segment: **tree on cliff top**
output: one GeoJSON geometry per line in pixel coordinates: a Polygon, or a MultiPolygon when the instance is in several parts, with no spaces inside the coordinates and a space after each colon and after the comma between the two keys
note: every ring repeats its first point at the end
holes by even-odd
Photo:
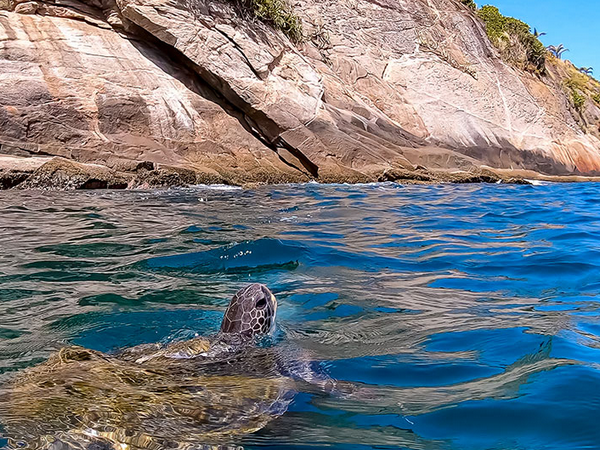
{"type": "Polygon", "coordinates": [[[554,56],[559,59],[561,59],[563,54],[564,53],[570,50],[566,48],[565,48],[563,44],[559,44],[558,46],[551,45],[547,47],[548,51],[554,56]]]}

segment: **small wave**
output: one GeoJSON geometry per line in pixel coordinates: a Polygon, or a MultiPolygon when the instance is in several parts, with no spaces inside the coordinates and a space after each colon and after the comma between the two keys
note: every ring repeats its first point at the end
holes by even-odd
{"type": "Polygon", "coordinates": [[[243,190],[243,188],[239,186],[235,186],[222,184],[217,184],[209,185],[203,184],[200,184],[196,185],[190,186],[190,189],[205,190],[229,191],[239,191],[243,190]]]}
{"type": "Polygon", "coordinates": [[[141,265],[153,270],[170,270],[208,272],[235,271],[249,269],[283,269],[288,270],[296,268],[301,260],[305,259],[306,249],[301,245],[276,239],[265,238],[252,241],[246,241],[201,252],[152,258],[143,261],[141,265]]]}
{"type": "Polygon", "coordinates": [[[533,179],[525,179],[530,185],[537,186],[543,186],[552,184],[551,182],[533,179]]]}

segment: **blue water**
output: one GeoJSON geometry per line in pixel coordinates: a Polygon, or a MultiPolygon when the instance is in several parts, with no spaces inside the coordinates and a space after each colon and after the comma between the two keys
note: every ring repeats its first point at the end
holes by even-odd
{"type": "Polygon", "coordinates": [[[266,283],[279,299],[277,342],[299,347],[329,375],[362,393],[358,396],[335,395],[311,389],[298,393],[286,414],[237,443],[247,448],[415,449],[600,449],[600,192],[597,184],[526,186],[484,185],[403,186],[391,184],[361,186],[311,185],[267,187],[254,190],[206,189],[135,192],[78,192],[74,193],[0,192],[0,383],[45,359],[60,346],[76,344],[102,351],[216,331],[229,298],[239,288],[252,281],[266,283]]]}

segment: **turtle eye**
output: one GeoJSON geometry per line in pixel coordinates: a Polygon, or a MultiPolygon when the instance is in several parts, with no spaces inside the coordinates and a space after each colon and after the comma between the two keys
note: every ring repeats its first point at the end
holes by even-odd
{"type": "Polygon", "coordinates": [[[262,309],[266,307],[267,303],[266,299],[263,297],[257,301],[256,306],[257,308],[262,309]]]}

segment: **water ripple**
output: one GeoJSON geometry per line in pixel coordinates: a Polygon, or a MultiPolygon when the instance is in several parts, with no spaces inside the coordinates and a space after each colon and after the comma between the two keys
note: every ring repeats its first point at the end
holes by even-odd
{"type": "Polygon", "coordinates": [[[167,342],[215,332],[229,296],[244,283],[256,281],[268,284],[280,299],[278,344],[299,350],[337,380],[339,392],[328,393],[308,384],[298,392],[287,414],[238,442],[248,448],[313,448],[321,446],[347,450],[374,448],[451,449],[527,448],[546,449],[598,448],[600,403],[600,198],[595,184],[524,186],[481,185],[402,186],[388,183],[371,185],[316,185],[263,187],[255,190],[198,188],[164,191],[45,193],[0,191],[0,382],[47,358],[52,351],[69,343],[109,352],[147,342],[167,342]]]}

